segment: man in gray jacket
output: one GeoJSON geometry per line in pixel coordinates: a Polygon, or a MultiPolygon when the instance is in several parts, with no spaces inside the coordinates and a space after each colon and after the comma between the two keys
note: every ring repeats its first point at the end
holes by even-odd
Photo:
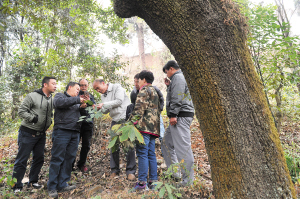
{"type": "Polygon", "coordinates": [[[19,130],[18,139],[18,153],[15,162],[12,177],[17,179],[17,181],[13,187],[14,193],[18,192],[22,190],[23,186],[22,180],[26,171],[27,161],[29,157],[31,152],[33,152],[33,159],[29,175],[29,179],[28,186],[32,186],[34,188],[41,188],[42,186],[38,184],[38,176],[43,165],[44,161],[44,151],[46,139],[46,130],[48,129],[52,122],[53,111],[52,94],[56,89],[56,81],[54,77],[44,77],[42,81],[42,88],[33,92],[29,93],[25,98],[18,110],[18,115],[22,118],[22,122],[19,130]]]}
{"type": "MultiPolygon", "coordinates": [[[[194,173],[193,166],[194,160],[193,153],[191,147],[191,143],[190,126],[192,122],[194,114],[194,108],[187,85],[186,81],[181,70],[178,65],[175,61],[169,61],[163,68],[163,72],[167,74],[167,77],[172,81],[169,81],[166,77],[165,82],[167,86],[167,92],[166,105],[167,115],[170,119],[170,124],[165,133],[162,144],[162,149],[164,152],[164,156],[168,169],[172,163],[173,164],[183,161],[184,166],[181,167],[182,179],[180,186],[192,185],[194,178],[194,173]]],[[[176,175],[173,177],[178,177],[181,175],[178,173],[173,175],[176,175]]]]}
{"type": "MultiPolygon", "coordinates": [[[[115,124],[124,122],[126,115],[126,111],[127,107],[130,103],[129,99],[124,90],[120,84],[113,84],[111,83],[107,84],[101,79],[96,79],[93,84],[93,88],[98,92],[102,94],[101,97],[102,103],[97,105],[98,110],[102,108],[104,114],[109,113],[111,118],[112,118],[112,122],[111,126],[115,125],[115,124]]],[[[127,161],[126,172],[128,180],[134,181],[135,179],[136,164],[135,159],[135,150],[129,150],[127,154],[127,161]]],[[[119,164],[119,150],[115,151],[117,152],[111,153],[110,160],[110,165],[112,174],[111,175],[112,178],[118,175],[120,171],[119,164]]]]}

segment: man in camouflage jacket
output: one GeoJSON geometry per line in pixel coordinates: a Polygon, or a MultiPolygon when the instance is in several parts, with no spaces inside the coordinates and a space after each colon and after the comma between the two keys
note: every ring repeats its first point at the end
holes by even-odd
{"type": "Polygon", "coordinates": [[[138,159],[138,181],[133,189],[137,190],[146,190],[148,186],[150,188],[155,186],[154,183],[157,179],[157,162],[155,152],[155,138],[158,138],[160,135],[160,117],[159,98],[157,93],[155,89],[152,85],[154,78],[153,73],[149,71],[143,70],[139,75],[139,86],[140,88],[139,93],[137,96],[136,103],[134,109],[132,113],[132,117],[137,116],[141,117],[134,123],[143,136],[145,144],[137,144],[136,148],[136,152],[138,159]],[[149,171],[149,182],[147,186],[148,169],[149,171]]]}

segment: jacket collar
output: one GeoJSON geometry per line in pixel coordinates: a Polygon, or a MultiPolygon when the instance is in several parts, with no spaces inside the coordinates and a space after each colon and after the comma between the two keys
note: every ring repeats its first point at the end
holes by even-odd
{"type": "Polygon", "coordinates": [[[139,90],[139,91],[144,87],[148,87],[153,85],[150,83],[147,84],[142,86],[139,90]]]}
{"type": "Polygon", "coordinates": [[[171,81],[173,77],[177,74],[182,73],[181,69],[180,69],[174,73],[170,78],[171,81]]]}
{"type": "Polygon", "coordinates": [[[67,97],[71,97],[67,92],[66,90],[64,93],[67,97]]]}
{"type": "Polygon", "coordinates": [[[112,91],[113,87],[113,84],[111,83],[108,84],[108,88],[106,92],[106,93],[112,91]]]}

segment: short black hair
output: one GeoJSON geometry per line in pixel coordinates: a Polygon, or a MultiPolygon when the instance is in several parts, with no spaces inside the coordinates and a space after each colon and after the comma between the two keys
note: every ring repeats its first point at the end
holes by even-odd
{"type": "Polygon", "coordinates": [[[134,79],[139,79],[139,73],[137,73],[134,77],[134,79]]]}
{"type": "Polygon", "coordinates": [[[55,77],[45,76],[42,81],[42,89],[44,87],[44,83],[49,84],[51,78],[52,79],[57,79],[55,77]]]}
{"type": "Polygon", "coordinates": [[[147,70],[144,70],[140,72],[139,75],[139,79],[143,80],[144,79],[147,81],[145,82],[152,84],[152,83],[154,80],[154,76],[152,72],[147,70]]]}
{"type": "Polygon", "coordinates": [[[172,60],[170,61],[166,62],[168,63],[163,67],[163,72],[166,73],[165,70],[169,70],[170,68],[171,67],[175,69],[176,70],[180,69],[180,68],[176,61],[172,60]]]}
{"type": "Polygon", "coordinates": [[[72,81],[68,83],[66,87],[66,92],[70,86],[73,87],[77,84],[78,85],[80,86],[78,82],[72,82],[72,81]]]}

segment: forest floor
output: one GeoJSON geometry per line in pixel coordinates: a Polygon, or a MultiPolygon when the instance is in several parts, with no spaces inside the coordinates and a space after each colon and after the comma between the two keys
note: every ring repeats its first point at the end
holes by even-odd
{"type": "MultiPolygon", "coordinates": [[[[106,132],[110,125],[111,120],[107,119],[98,123],[93,137],[88,159],[87,167],[89,168],[88,172],[84,173],[77,171],[72,172],[70,184],[74,184],[78,187],[70,192],[59,194],[59,198],[113,198],[158,198],[159,192],[154,191],[150,191],[139,193],[130,193],[136,182],[127,181],[125,171],[126,163],[124,154],[121,149],[121,158],[120,163],[121,173],[117,178],[110,179],[109,156],[109,151],[107,148],[109,141],[109,136],[106,132]]],[[[194,186],[172,190],[172,194],[180,193],[183,198],[214,198],[211,177],[210,167],[205,148],[204,140],[197,121],[195,119],[191,126],[192,146],[195,162],[195,181],[194,186]]],[[[0,183],[0,195],[10,198],[48,198],[47,184],[52,143],[51,142],[51,132],[48,132],[45,150],[45,161],[40,174],[40,183],[44,185],[44,188],[37,190],[24,188],[20,194],[14,195],[5,182],[0,183]]],[[[5,169],[0,169],[0,179],[4,176],[11,175],[12,167],[8,167],[14,163],[18,148],[16,136],[0,138],[0,167],[5,169]]],[[[300,130],[298,126],[291,126],[285,125],[280,136],[283,143],[290,145],[294,143],[299,144],[300,140],[299,134],[300,130]]],[[[159,140],[157,138],[156,145],[156,152],[158,164],[158,173],[160,177],[159,181],[163,182],[168,185],[175,184],[171,179],[166,180],[161,177],[166,170],[161,153],[159,140]]],[[[27,166],[27,171],[23,180],[25,182],[28,178],[29,166],[27,166]]],[[[300,189],[296,186],[298,198],[300,198],[300,189]]],[[[167,190],[165,194],[163,198],[167,198],[167,190]]],[[[32,161],[30,157],[28,164],[32,161]]]]}

